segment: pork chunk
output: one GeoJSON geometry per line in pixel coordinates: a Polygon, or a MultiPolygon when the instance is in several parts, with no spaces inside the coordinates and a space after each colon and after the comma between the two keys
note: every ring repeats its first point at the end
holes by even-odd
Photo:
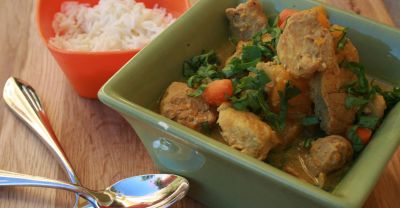
{"type": "Polygon", "coordinates": [[[235,8],[230,8],[226,9],[226,15],[230,23],[231,30],[233,34],[233,36],[238,38],[242,40],[247,40],[251,39],[254,35],[266,26],[267,22],[267,18],[263,11],[261,4],[258,0],[249,0],[245,3],[241,3],[235,8]]]}
{"type": "Polygon", "coordinates": [[[266,158],[269,151],[279,143],[279,141],[275,133],[268,124],[260,120],[260,118],[254,114],[250,112],[238,111],[233,108],[227,103],[223,103],[218,109],[219,113],[219,117],[217,122],[222,130],[221,133],[224,140],[228,145],[248,155],[257,159],[262,160],[266,158]]]}
{"type": "Polygon", "coordinates": [[[177,82],[173,82],[167,89],[161,101],[160,106],[160,113],[164,116],[179,123],[196,130],[201,130],[201,125],[206,122],[210,125],[215,124],[217,117],[217,112],[210,107],[205,101],[198,97],[191,97],[187,95],[192,93],[193,89],[189,88],[185,83],[177,82]]]}
{"type": "Polygon", "coordinates": [[[296,77],[310,78],[316,71],[324,71],[329,68],[337,68],[337,65],[335,53],[335,49],[333,39],[328,29],[324,28],[317,19],[317,10],[304,10],[293,15],[288,19],[287,24],[279,40],[277,47],[277,52],[279,59],[289,71],[292,74],[296,77]]]}
{"type": "Polygon", "coordinates": [[[343,69],[339,69],[337,70],[331,70],[318,73],[310,80],[311,96],[315,106],[314,111],[321,121],[320,125],[322,130],[323,130],[329,135],[333,134],[344,135],[347,130],[355,121],[356,109],[347,109],[345,106],[345,100],[348,95],[344,90],[343,87],[356,81],[356,76],[350,71],[343,69]]]}
{"type": "Polygon", "coordinates": [[[311,158],[316,167],[318,171],[327,174],[331,172],[339,169],[343,167],[347,162],[351,160],[353,154],[353,150],[351,145],[349,141],[343,137],[335,135],[331,135],[323,138],[320,138],[313,142],[310,151],[311,158]]]}

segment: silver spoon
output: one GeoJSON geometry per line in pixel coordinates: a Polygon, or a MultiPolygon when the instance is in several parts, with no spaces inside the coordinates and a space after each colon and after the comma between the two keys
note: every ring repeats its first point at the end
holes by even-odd
{"type": "Polygon", "coordinates": [[[80,186],[67,183],[55,180],[40,177],[21,174],[0,170],[0,186],[19,186],[42,187],[61,189],[74,192],[76,193],[90,202],[96,207],[129,207],[134,208],[153,207],[168,207],[185,196],[189,187],[188,181],[184,178],[176,175],[168,174],[157,174],[137,176],[124,179],[116,183],[102,191],[93,191],[80,186]]]}
{"type": "MultiPolygon", "coordinates": [[[[80,182],[60,145],[39,98],[33,88],[19,79],[11,77],[6,82],[3,91],[3,98],[5,102],[13,112],[37,134],[39,138],[46,146],[56,158],[63,168],[68,176],[71,183],[78,185],[80,185],[80,182]]],[[[74,207],[85,207],[91,204],[84,201],[80,201],[78,196],[76,199],[74,207]]]]}
{"type": "MultiPolygon", "coordinates": [[[[78,179],[60,146],[57,138],[53,130],[42,106],[39,98],[33,88],[19,79],[11,77],[7,81],[4,88],[3,97],[10,109],[15,113],[33,130],[46,145],[56,157],[68,175],[72,183],[78,185],[80,184],[78,179]]],[[[75,206],[82,207],[90,207],[88,202],[76,202],[75,206]]],[[[185,195],[186,191],[185,191],[182,197],[185,195]]],[[[121,185],[123,183],[117,183],[121,185]]]]}

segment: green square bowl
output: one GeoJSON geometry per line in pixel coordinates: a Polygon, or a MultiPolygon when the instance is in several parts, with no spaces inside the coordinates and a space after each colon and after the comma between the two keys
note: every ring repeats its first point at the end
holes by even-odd
{"type": "MultiPolygon", "coordinates": [[[[383,169],[400,143],[400,105],[393,109],[350,170],[332,192],[327,192],[304,182],[274,167],[245,155],[215,140],[157,114],[158,102],[167,86],[173,81],[182,80],[181,70],[183,61],[199,53],[203,49],[223,48],[228,46],[228,25],[224,14],[225,8],[237,6],[242,1],[236,0],[201,0],[192,8],[131,60],[103,86],[99,93],[100,100],[123,115],[136,131],[160,171],[178,174],[188,178],[191,184],[189,196],[211,207],[361,207],[377,181],[383,169]]],[[[355,15],[326,6],[332,22],[349,27],[349,34],[360,53],[362,63],[367,67],[369,75],[392,84],[400,85],[400,31],[355,15]]],[[[310,0],[262,0],[266,14],[275,14],[284,8],[306,9],[321,4],[310,0]]]]}

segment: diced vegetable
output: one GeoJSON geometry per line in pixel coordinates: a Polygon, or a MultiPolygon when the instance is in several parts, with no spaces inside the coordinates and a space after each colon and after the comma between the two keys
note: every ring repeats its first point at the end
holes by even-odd
{"type": "Polygon", "coordinates": [[[357,128],[356,132],[359,138],[364,145],[366,145],[369,141],[371,138],[372,134],[372,130],[368,128],[364,128],[361,127],[357,128]]]}
{"type": "Polygon", "coordinates": [[[354,151],[357,152],[361,152],[364,147],[364,144],[362,140],[358,135],[358,133],[357,131],[359,127],[358,125],[354,125],[348,130],[347,134],[347,138],[351,141],[353,148],[354,151]]]}
{"type": "Polygon", "coordinates": [[[283,29],[285,26],[287,19],[298,11],[294,9],[285,9],[281,11],[279,15],[279,20],[278,24],[281,29],[283,29]]]}
{"type": "Polygon", "coordinates": [[[317,11],[317,19],[323,27],[328,28],[330,27],[330,24],[329,19],[328,19],[326,10],[322,6],[318,6],[318,7],[311,8],[316,11],[317,11]]]}
{"type": "Polygon", "coordinates": [[[339,25],[332,25],[330,28],[330,32],[335,42],[337,50],[343,50],[345,47],[349,39],[347,35],[347,28],[339,25]]]}
{"type": "Polygon", "coordinates": [[[221,80],[215,80],[209,83],[205,89],[202,96],[204,100],[208,103],[212,105],[218,106],[224,102],[227,101],[230,96],[232,96],[233,92],[233,88],[232,81],[229,79],[223,79],[221,80]]]}

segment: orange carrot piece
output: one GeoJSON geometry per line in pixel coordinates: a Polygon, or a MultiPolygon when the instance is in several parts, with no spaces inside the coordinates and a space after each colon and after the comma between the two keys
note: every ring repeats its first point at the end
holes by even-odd
{"type": "Polygon", "coordinates": [[[323,27],[328,28],[330,27],[330,23],[327,16],[327,13],[323,6],[318,6],[311,9],[314,10],[317,12],[317,19],[323,27]]]}
{"type": "Polygon", "coordinates": [[[372,134],[372,130],[368,128],[364,128],[360,127],[358,128],[357,128],[356,132],[358,136],[361,140],[361,141],[364,145],[368,143],[371,138],[372,134]]]}
{"type": "Polygon", "coordinates": [[[297,10],[293,9],[285,9],[281,11],[279,15],[279,19],[278,24],[281,29],[283,29],[285,25],[288,18],[297,12],[298,12],[297,10]]]}
{"type": "Polygon", "coordinates": [[[208,84],[202,95],[203,99],[208,103],[211,105],[219,106],[220,105],[228,99],[233,93],[233,85],[231,80],[229,79],[224,79],[220,80],[215,80],[208,84]]]}

